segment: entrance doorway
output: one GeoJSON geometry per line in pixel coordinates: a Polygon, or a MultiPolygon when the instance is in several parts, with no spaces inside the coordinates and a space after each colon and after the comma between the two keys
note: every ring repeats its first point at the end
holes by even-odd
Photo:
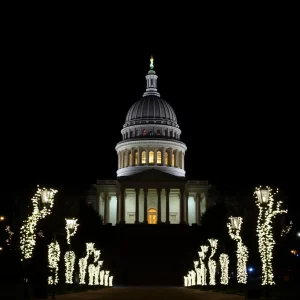
{"type": "Polygon", "coordinates": [[[157,209],[152,208],[148,210],[148,224],[157,224],[157,209]]]}

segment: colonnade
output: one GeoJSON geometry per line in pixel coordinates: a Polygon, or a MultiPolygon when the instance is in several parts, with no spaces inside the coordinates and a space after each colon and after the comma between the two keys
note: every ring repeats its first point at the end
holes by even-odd
{"type": "MultiPolygon", "coordinates": [[[[131,188],[130,190],[134,189],[135,195],[135,224],[141,223],[140,220],[143,219],[142,223],[148,224],[148,196],[149,188],[131,188]],[[143,193],[143,218],[140,218],[140,194],[143,193]]],[[[165,211],[166,215],[165,222],[166,224],[170,224],[170,194],[171,188],[156,188],[157,198],[157,222],[158,224],[162,223],[162,192],[164,189],[166,198],[165,207],[165,211]]],[[[176,190],[179,190],[179,224],[189,224],[189,219],[188,204],[189,192],[184,188],[179,189],[177,187],[176,190]]],[[[126,188],[121,187],[115,194],[117,199],[116,218],[118,224],[122,224],[126,223],[126,188]]],[[[110,223],[110,203],[111,193],[105,192],[103,193],[104,207],[104,223],[110,223]]],[[[196,223],[200,225],[200,220],[201,214],[200,203],[204,193],[195,193],[195,201],[196,223]]]]}
{"type": "Polygon", "coordinates": [[[184,152],[177,149],[171,147],[167,148],[164,147],[160,148],[151,148],[137,147],[139,148],[134,148],[123,150],[118,152],[118,169],[124,168],[129,166],[150,165],[155,165],[170,166],[179,168],[184,169],[184,152]]]}

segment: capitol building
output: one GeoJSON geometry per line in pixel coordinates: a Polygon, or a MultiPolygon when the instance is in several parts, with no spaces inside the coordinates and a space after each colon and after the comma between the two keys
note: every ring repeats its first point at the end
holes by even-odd
{"type": "Polygon", "coordinates": [[[201,216],[206,209],[209,185],[208,181],[194,180],[187,180],[185,169],[185,159],[187,147],[181,139],[181,131],[174,111],[170,104],[161,98],[157,86],[158,77],[154,69],[153,57],[150,58],[150,69],[146,77],[146,90],[140,100],[136,102],[129,108],[121,133],[122,139],[115,147],[117,155],[117,165],[116,180],[97,180],[97,183],[92,185],[88,193],[87,200],[103,218],[105,224],[137,224],[141,223],[150,224],[185,224],[189,225],[201,223],[201,216]]]}

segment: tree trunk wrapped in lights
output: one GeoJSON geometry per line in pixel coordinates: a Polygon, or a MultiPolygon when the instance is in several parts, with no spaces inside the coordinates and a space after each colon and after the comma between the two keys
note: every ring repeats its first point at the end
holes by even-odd
{"type": "Polygon", "coordinates": [[[79,274],[80,284],[86,284],[85,278],[86,280],[86,275],[88,259],[90,256],[94,251],[94,243],[86,243],[86,256],[80,259],[79,260],[79,274]]]}
{"type": "Polygon", "coordinates": [[[248,255],[248,251],[247,247],[243,244],[241,236],[241,228],[243,221],[244,220],[240,217],[229,217],[230,221],[227,225],[229,232],[230,237],[237,242],[237,282],[242,284],[246,284],[247,282],[247,267],[248,255]]]}
{"type": "Polygon", "coordinates": [[[197,275],[196,284],[197,285],[201,285],[201,270],[199,266],[198,268],[199,264],[199,261],[194,261],[194,267],[197,275]]]}
{"type": "Polygon", "coordinates": [[[228,285],[229,281],[229,256],[226,254],[222,253],[219,258],[221,267],[221,276],[220,281],[222,285],[228,285]]]}
{"type": "Polygon", "coordinates": [[[205,245],[202,245],[201,247],[201,251],[198,252],[199,256],[200,266],[200,272],[201,276],[200,283],[201,285],[206,286],[207,284],[207,268],[206,268],[204,260],[205,260],[206,254],[208,251],[209,247],[205,245]]]}
{"type": "Polygon", "coordinates": [[[255,189],[254,194],[256,198],[256,204],[259,210],[258,216],[257,227],[257,232],[259,248],[259,251],[262,263],[262,285],[275,285],[273,270],[273,250],[275,245],[275,241],[273,235],[273,219],[279,214],[287,213],[287,210],[281,209],[282,201],[275,201],[274,197],[278,192],[278,188],[275,192],[269,187],[263,188],[259,187],[255,189]]]}
{"type": "Polygon", "coordinates": [[[100,270],[103,263],[103,261],[98,261],[98,263],[96,267],[95,268],[94,281],[94,285],[100,285],[100,270]]]}
{"type": "Polygon", "coordinates": [[[210,239],[208,240],[211,246],[211,254],[208,261],[209,275],[209,285],[216,285],[216,261],[211,258],[216,254],[217,244],[218,240],[214,239],[210,239]]]}
{"type": "Polygon", "coordinates": [[[59,265],[58,265],[60,258],[60,247],[57,241],[55,241],[48,245],[48,261],[49,267],[52,273],[52,276],[49,276],[48,279],[48,284],[51,285],[57,285],[57,284],[59,280],[58,275],[59,265]]]}
{"type": "Polygon", "coordinates": [[[31,259],[33,252],[34,248],[36,244],[36,228],[38,221],[45,218],[46,216],[51,214],[54,203],[54,198],[57,191],[53,189],[39,188],[38,186],[36,193],[31,199],[33,208],[32,214],[28,216],[28,218],[24,221],[22,226],[20,230],[20,240],[21,260],[31,259]]]}
{"type": "MultiPolygon", "coordinates": [[[[73,276],[75,263],[76,257],[74,252],[70,250],[65,253],[64,259],[65,261],[65,273],[66,281],[64,281],[68,284],[73,284],[73,276]]],[[[72,218],[74,219],[65,219],[66,221],[66,227],[65,227],[67,235],[67,243],[71,250],[71,237],[72,237],[76,234],[79,224],[76,222],[79,220],[72,218]]],[[[81,264],[83,263],[82,261],[81,264]]]]}

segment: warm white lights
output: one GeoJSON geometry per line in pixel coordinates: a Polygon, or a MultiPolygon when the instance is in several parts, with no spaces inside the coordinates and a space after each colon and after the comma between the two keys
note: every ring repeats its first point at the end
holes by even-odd
{"type": "Polygon", "coordinates": [[[212,258],[216,252],[217,246],[217,244],[218,240],[214,239],[210,239],[208,240],[211,246],[211,254],[208,261],[209,277],[209,285],[216,285],[216,261],[212,259],[212,258]]]}
{"type": "Polygon", "coordinates": [[[66,252],[64,257],[65,263],[65,273],[66,283],[69,284],[73,284],[73,276],[75,261],[76,257],[74,252],[73,251],[69,251],[67,252],[66,252]]]}
{"type": "Polygon", "coordinates": [[[91,285],[94,285],[95,267],[95,265],[94,264],[90,264],[88,268],[89,278],[89,283],[87,284],[91,285]]]}
{"type": "Polygon", "coordinates": [[[37,224],[39,220],[44,218],[51,213],[51,210],[54,204],[54,197],[57,191],[52,189],[48,190],[44,188],[41,189],[38,187],[37,191],[31,200],[33,206],[33,210],[32,214],[28,216],[28,218],[24,221],[20,231],[20,247],[22,259],[30,259],[32,256],[34,247],[36,243],[36,234],[35,232],[37,224]],[[43,205],[39,205],[41,201],[43,205]],[[42,209],[39,208],[42,206],[42,209]]]}
{"type": "Polygon", "coordinates": [[[287,213],[287,210],[281,210],[282,201],[275,201],[274,197],[278,192],[278,188],[275,193],[270,187],[263,188],[259,187],[255,189],[254,194],[256,198],[256,204],[259,209],[257,225],[257,232],[259,248],[259,251],[262,263],[262,285],[275,285],[272,262],[273,258],[273,251],[275,243],[272,230],[272,226],[273,220],[277,214],[287,213]]]}
{"type": "MultiPolygon", "coordinates": [[[[199,248],[201,248],[201,251],[198,252],[199,256],[200,266],[200,284],[204,286],[208,285],[207,284],[207,269],[205,265],[204,260],[208,251],[209,247],[205,245],[203,245],[199,248]]],[[[198,272],[197,273],[198,275],[198,272]]]]}
{"type": "Polygon", "coordinates": [[[219,258],[220,262],[221,270],[221,276],[220,281],[222,285],[228,285],[229,281],[229,257],[228,255],[223,253],[224,254],[221,254],[219,258]]]}
{"type": "Polygon", "coordinates": [[[8,226],[10,225],[6,226],[5,230],[8,234],[8,239],[6,239],[7,246],[8,245],[10,245],[12,240],[12,236],[14,235],[14,232],[12,232],[10,226],[8,226]]]}
{"type": "Polygon", "coordinates": [[[113,276],[109,276],[109,286],[112,287],[113,285],[113,276]]]}
{"type": "MultiPolygon", "coordinates": [[[[79,267],[79,284],[83,284],[87,283],[85,281],[87,265],[88,259],[90,255],[94,252],[94,243],[86,243],[86,253],[87,253],[85,257],[79,259],[79,263],[78,261],[79,267]]],[[[90,273],[89,274],[90,276],[90,273]]]]}
{"type": "Polygon", "coordinates": [[[65,227],[67,234],[67,243],[69,244],[71,243],[70,238],[76,234],[77,230],[77,229],[79,225],[77,222],[79,220],[72,218],[74,219],[66,219],[66,227],[65,227]]]}
{"type": "Polygon", "coordinates": [[[94,285],[100,285],[100,269],[103,263],[103,261],[98,261],[98,263],[95,267],[94,280],[94,285]]]}
{"type": "Polygon", "coordinates": [[[286,235],[291,231],[293,224],[293,223],[294,222],[290,221],[289,225],[287,225],[283,230],[282,228],[281,235],[282,237],[286,235]]]}
{"type": "Polygon", "coordinates": [[[227,225],[229,232],[230,237],[237,242],[237,282],[239,283],[246,284],[247,282],[247,267],[248,255],[248,251],[247,247],[243,244],[241,236],[241,226],[244,220],[240,217],[231,217],[229,219],[230,221],[227,225]]]}
{"type": "Polygon", "coordinates": [[[109,275],[110,271],[105,271],[104,280],[104,286],[109,286],[109,275]]]}
{"type": "Polygon", "coordinates": [[[57,241],[55,241],[48,245],[48,264],[50,269],[52,273],[52,276],[49,276],[48,279],[48,284],[51,285],[55,285],[57,284],[59,279],[58,276],[59,265],[58,265],[60,258],[60,247],[57,241]]]}

